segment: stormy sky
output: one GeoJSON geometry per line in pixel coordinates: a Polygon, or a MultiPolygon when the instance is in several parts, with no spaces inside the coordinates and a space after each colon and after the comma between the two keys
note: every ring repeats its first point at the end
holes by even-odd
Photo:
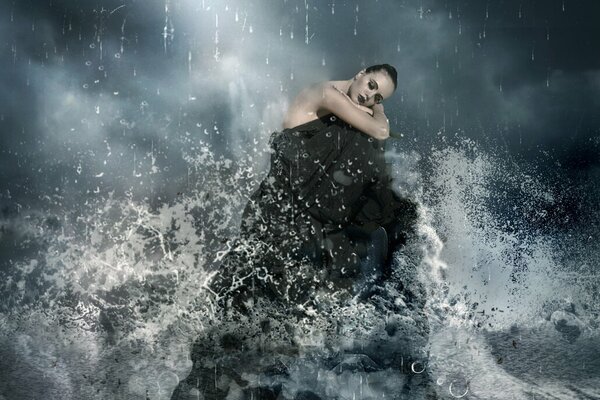
{"type": "Polygon", "coordinates": [[[394,132],[404,135],[394,145],[426,155],[434,148],[469,137],[489,149],[582,179],[593,179],[597,174],[600,125],[600,27],[600,3],[590,0],[425,1],[205,0],[118,1],[20,0],[0,3],[0,183],[2,205],[30,207],[48,197],[63,205],[71,198],[83,201],[96,195],[131,191],[150,198],[169,197],[184,189],[191,179],[182,155],[208,142],[224,155],[235,159],[250,146],[265,145],[269,132],[279,129],[286,107],[302,87],[317,81],[348,78],[367,65],[386,62],[397,66],[399,77],[398,91],[384,106],[394,132]]]}
{"type": "MultiPolygon", "coordinates": [[[[597,265],[600,260],[600,29],[600,1],[594,0],[0,0],[0,282],[2,328],[20,325],[32,337],[25,342],[0,334],[0,352],[15,371],[43,372],[44,379],[35,378],[41,394],[48,395],[45,375],[68,370],[76,380],[56,387],[78,390],[82,369],[113,364],[112,339],[82,335],[80,349],[62,336],[47,335],[49,325],[35,321],[61,321],[65,317],[107,330],[110,338],[138,326],[131,339],[150,333],[167,337],[166,355],[179,343],[169,323],[154,324],[154,315],[165,315],[195,331],[201,310],[186,319],[179,312],[197,304],[210,259],[222,257],[253,186],[267,171],[269,133],[279,130],[289,103],[302,88],[319,81],[348,79],[368,65],[388,62],[398,68],[398,91],[384,103],[394,137],[385,144],[395,169],[428,212],[423,249],[434,255],[425,261],[437,269],[447,263],[449,287],[476,305],[518,304],[505,318],[521,315],[557,324],[535,307],[566,298],[568,307],[553,316],[575,315],[575,302],[584,305],[572,322],[591,314],[588,325],[560,325],[564,332],[595,332],[598,325],[597,265]],[[147,295],[148,305],[157,293],[156,312],[137,311],[147,295]],[[81,291],[82,302],[72,307],[71,288],[81,291]],[[90,363],[89,352],[103,353],[104,360],[90,363]],[[54,368],[65,353],[72,362],[54,368]],[[123,305],[132,315],[112,313],[123,305]],[[156,291],[153,278],[166,289],[156,291]]],[[[598,345],[547,341],[542,352],[535,345],[516,349],[536,364],[489,358],[495,383],[498,369],[537,371],[541,353],[556,361],[543,370],[557,370],[569,387],[575,387],[573,375],[591,368],[566,361],[594,352],[598,345]]],[[[131,360],[147,357],[158,373],[138,372],[149,382],[167,370],[152,349],[147,355],[126,351],[131,360]]],[[[147,391],[124,361],[122,391],[147,391]]],[[[476,371],[480,348],[464,345],[464,362],[476,371]]],[[[189,351],[179,348],[179,379],[187,374],[189,351]]],[[[13,381],[26,393],[34,379],[20,377],[13,381]]],[[[450,350],[457,346],[441,341],[450,350]]]]}

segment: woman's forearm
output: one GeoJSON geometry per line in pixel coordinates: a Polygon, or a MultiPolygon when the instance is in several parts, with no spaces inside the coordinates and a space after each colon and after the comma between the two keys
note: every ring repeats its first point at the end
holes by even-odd
{"type": "Polygon", "coordinates": [[[383,106],[380,104],[375,104],[372,109],[373,111],[373,115],[372,115],[375,120],[383,126],[385,127],[384,132],[384,136],[389,137],[389,121],[386,115],[385,115],[383,106]]]}
{"type": "Polygon", "coordinates": [[[387,139],[389,136],[389,124],[383,112],[383,107],[379,104],[369,108],[359,105],[354,102],[344,93],[333,86],[327,85],[320,86],[321,93],[318,99],[318,108],[329,111],[357,129],[379,140],[387,139]],[[379,115],[375,119],[374,114],[375,109],[378,109],[379,115]]]}

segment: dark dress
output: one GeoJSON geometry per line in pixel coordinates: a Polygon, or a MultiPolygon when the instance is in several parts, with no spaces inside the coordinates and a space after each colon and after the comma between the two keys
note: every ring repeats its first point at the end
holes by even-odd
{"type": "MultiPolygon", "coordinates": [[[[359,278],[369,244],[373,241],[373,233],[378,231],[380,249],[387,257],[405,241],[416,220],[416,207],[414,203],[397,195],[391,187],[391,180],[384,157],[384,142],[371,138],[331,114],[293,128],[273,133],[271,140],[272,153],[270,172],[250,199],[243,215],[240,239],[225,259],[213,284],[213,290],[223,296],[241,296],[251,286],[253,296],[259,291],[270,296],[296,301],[303,301],[315,291],[325,287],[330,290],[350,289],[359,278]]],[[[382,277],[386,274],[382,264],[382,277]]]]}
{"type": "MultiPolygon", "coordinates": [[[[426,342],[426,329],[419,330],[427,319],[410,310],[417,304],[401,307],[395,300],[404,293],[404,299],[410,299],[410,279],[396,268],[392,269],[389,255],[403,245],[413,230],[417,215],[416,204],[400,197],[393,190],[384,157],[384,144],[356,130],[331,114],[319,119],[273,134],[271,140],[272,153],[270,172],[250,199],[244,211],[240,237],[231,243],[209,286],[221,306],[218,317],[207,321],[207,326],[193,346],[191,358],[195,362],[189,376],[181,381],[172,396],[173,400],[199,398],[223,400],[235,386],[243,392],[243,399],[280,399],[287,381],[294,388],[296,377],[309,376],[318,369],[340,375],[353,371],[358,374],[388,370],[403,365],[412,357],[410,350],[426,342]],[[347,336],[337,331],[353,324],[352,319],[335,309],[346,299],[355,299],[357,281],[365,283],[365,255],[372,254],[374,240],[384,249],[378,281],[363,285],[375,288],[368,296],[358,298],[373,305],[368,316],[379,330],[355,330],[357,348],[339,352],[338,338],[347,336]],[[320,320],[325,345],[310,353],[296,341],[309,325],[306,318],[320,320]],[[409,323],[395,315],[413,316],[417,322],[409,323]],[[318,310],[319,316],[305,312],[309,307],[318,310]]],[[[296,399],[320,399],[316,383],[311,381],[292,398],[296,399]]],[[[406,398],[421,398],[413,387],[397,389],[408,394],[406,398]]],[[[408,377],[402,381],[411,383],[410,374],[400,368],[400,372],[408,377]]]]}

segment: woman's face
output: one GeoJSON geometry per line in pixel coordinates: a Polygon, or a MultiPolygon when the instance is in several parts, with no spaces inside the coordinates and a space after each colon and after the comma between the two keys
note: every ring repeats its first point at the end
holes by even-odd
{"type": "Polygon", "coordinates": [[[367,107],[371,107],[375,104],[379,103],[391,96],[394,91],[394,85],[391,79],[385,70],[381,70],[367,73],[363,70],[356,75],[347,92],[348,96],[356,103],[367,107]]]}

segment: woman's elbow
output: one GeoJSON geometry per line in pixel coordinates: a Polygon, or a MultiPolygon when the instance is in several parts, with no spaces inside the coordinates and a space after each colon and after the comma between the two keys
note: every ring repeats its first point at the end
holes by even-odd
{"type": "Polygon", "coordinates": [[[378,127],[374,129],[370,132],[371,136],[378,140],[384,140],[390,138],[389,127],[378,127]]]}

